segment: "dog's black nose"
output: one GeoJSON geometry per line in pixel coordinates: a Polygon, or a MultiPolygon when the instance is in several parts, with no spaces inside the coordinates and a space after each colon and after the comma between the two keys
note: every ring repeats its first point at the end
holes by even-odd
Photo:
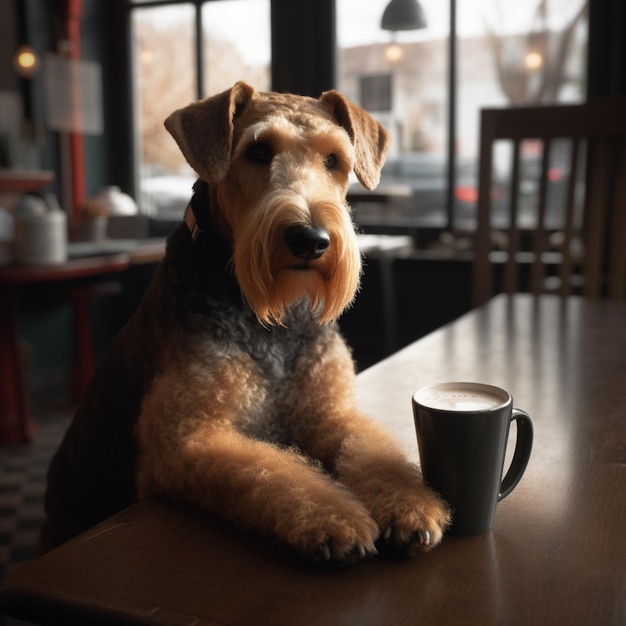
{"type": "Polygon", "coordinates": [[[292,254],[300,259],[311,260],[320,258],[328,248],[330,244],[330,237],[327,231],[321,227],[299,225],[289,228],[286,235],[286,239],[287,245],[292,254]]]}

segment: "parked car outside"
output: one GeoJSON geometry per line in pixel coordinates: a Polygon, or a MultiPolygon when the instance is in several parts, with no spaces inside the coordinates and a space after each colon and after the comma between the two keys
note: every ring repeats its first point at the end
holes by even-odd
{"type": "Polygon", "coordinates": [[[198,177],[191,172],[187,174],[176,174],[169,172],[157,166],[144,166],[141,171],[139,206],[142,213],[158,219],[171,220],[182,220],[184,211],[191,197],[193,186],[198,177]]]}
{"type": "MultiPolygon", "coordinates": [[[[447,227],[447,202],[448,170],[446,157],[431,153],[410,152],[388,159],[382,169],[379,187],[372,192],[367,192],[356,182],[350,186],[349,197],[356,211],[357,221],[365,225],[420,227],[447,227]],[[399,193],[403,188],[407,192],[399,193]]],[[[474,228],[478,196],[478,168],[476,160],[458,159],[456,163],[456,175],[453,212],[455,227],[474,228]]],[[[541,163],[533,157],[523,157],[520,166],[520,189],[518,199],[518,225],[522,228],[533,228],[536,224],[536,210],[540,186],[541,163]]],[[[564,208],[567,180],[567,172],[562,160],[556,159],[550,165],[547,176],[546,224],[550,228],[560,228],[564,222],[564,208]]],[[[497,227],[506,228],[508,224],[510,197],[510,174],[502,168],[502,163],[496,163],[491,192],[493,222],[497,227]]]]}
{"type": "MultiPolygon", "coordinates": [[[[409,189],[407,194],[390,193],[383,207],[372,202],[368,202],[367,192],[357,183],[350,186],[349,197],[356,207],[358,219],[371,225],[378,215],[384,223],[391,225],[444,227],[447,222],[447,209],[448,169],[446,157],[434,153],[418,152],[409,152],[396,157],[388,158],[381,171],[381,180],[378,188],[371,197],[382,194],[387,190],[409,189]]],[[[478,199],[477,170],[475,161],[459,159],[456,164],[456,183],[454,193],[454,221],[464,222],[475,219],[476,204],[478,199]]],[[[493,190],[498,196],[502,196],[501,191],[493,190]]]]}

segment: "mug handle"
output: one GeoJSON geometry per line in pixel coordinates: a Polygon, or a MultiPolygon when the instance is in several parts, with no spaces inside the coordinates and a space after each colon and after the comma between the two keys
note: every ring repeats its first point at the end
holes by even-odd
{"type": "Polygon", "coordinates": [[[533,440],[533,426],[530,416],[525,412],[519,409],[513,408],[510,421],[517,420],[517,435],[515,449],[512,461],[505,476],[502,481],[498,497],[498,501],[500,501],[512,492],[520,480],[527,466],[530,456],[533,440]]]}

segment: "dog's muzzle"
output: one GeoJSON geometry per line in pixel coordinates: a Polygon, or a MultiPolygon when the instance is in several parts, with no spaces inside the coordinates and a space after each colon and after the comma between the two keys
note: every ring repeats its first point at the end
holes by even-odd
{"type": "Polygon", "coordinates": [[[297,225],[288,229],[286,233],[286,242],[289,249],[294,256],[303,260],[314,260],[319,258],[323,255],[330,245],[330,235],[325,229],[314,226],[297,225]]]}

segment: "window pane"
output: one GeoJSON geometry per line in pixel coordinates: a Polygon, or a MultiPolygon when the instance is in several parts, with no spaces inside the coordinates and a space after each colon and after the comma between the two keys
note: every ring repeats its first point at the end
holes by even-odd
{"type": "MultiPolygon", "coordinates": [[[[460,158],[478,159],[479,121],[480,109],[486,107],[503,107],[580,101],[584,100],[587,37],[586,0],[531,0],[525,3],[513,3],[502,0],[458,0],[458,93],[457,100],[458,122],[457,147],[460,158]]],[[[533,227],[535,201],[540,185],[540,164],[536,142],[528,141],[521,145],[519,221],[521,227],[533,227]]],[[[548,173],[547,206],[548,226],[557,227],[563,220],[563,199],[569,173],[562,171],[566,147],[555,141],[548,173]]],[[[511,147],[502,141],[495,154],[500,186],[505,190],[510,174],[511,147]]],[[[497,218],[497,212],[508,213],[508,196],[493,206],[497,218]]],[[[466,215],[473,219],[474,210],[466,215]]]]}
{"type": "Polygon", "coordinates": [[[135,121],[139,185],[138,202],[141,211],[148,214],[180,218],[191,194],[191,186],[195,178],[175,143],[163,125],[165,118],[174,110],[196,99],[195,90],[194,25],[194,8],[190,5],[179,5],[171,7],[137,9],[132,12],[132,39],[134,59],[135,121]]]}
{"type": "Polygon", "coordinates": [[[339,58],[338,87],[345,95],[361,105],[386,126],[392,135],[392,144],[381,178],[380,191],[393,191],[400,194],[384,203],[369,201],[357,182],[352,186],[350,197],[358,223],[373,230],[381,226],[406,227],[428,224],[443,225],[446,219],[447,169],[447,105],[449,5],[439,0],[420,0],[427,22],[427,28],[411,31],[401,31],[395,34],[381,29],[381,18],[389,0],[338,0],[337,7],[339,58]]]}
{"type": "Polygon", "coordinates": [[[204,35],[205,68],[204,81],[206,95],[212,95],[230,87],[239,80],[244,80],[259,90],[268,90],[270,86],[270,60],[271,54],[270,31],[270,0],[222,0],[205,3],[203,7],[202,16],[204,35]]]}
{"type": "MultiPolygon", "coordinates": [[[[405,184],[410,197],[382,203],[353,201],[358,222],[367,227],[446,226],[448,114],[448,58],[449,2],[437,0],[420,0],[428,26],[422,30],[398,32],[392,45],[392,34],[380,29],[380,19],[389,0],[376,0],[366,3],[355,0],[338,0],[338,40],[340,48],[339,88],[374,114],[393,134],[393,143],[381,179],[381,190],[390,185],[398,191],[405,184]]],[[[507,0],[457,0],[457,59],[455,163],[456,185],[453,196],[454,226],[472,228],[475,217],[480,108],[491,106],[578,101],[584,99],[585,60],[587,37],[586,0],[530,0],[526,3],[513,3],[507,0]]],[[[524,156],[528,163],[521,170],[530,174],[537,170],[530,146],[524,156]]],[[[564,185],[566,179],[553,176],[548,186],[564,185]]],[[[536,188],[537,182],[529,178],[527,189],[536,188]]],[[[562,194],[555,189],[548,197],[558,199],[562,194]]],[[[503,197],[504,181],[503,188],[494,190],[498,197],[503,197]]]]}
{"type": "MultiPolygon", "coordinates": [[[[132,26],[135,74],[137,153],[139,185],[138,203],[144,213],[169,218],[180,219],[191,194],[196,175],[186,163],[176,144],[164,128],[163,121],[173,111],[198,98],[196,81],[197,67],[195,36],[196,6],[182,3],[169,6],[137,8],[132,11],[132,26]]],[[[204,80],[204,97],[226,89],[239,80],[246,80],[258,89],[268,90],[270,82],[270,15],[269,0],[219,0],[205,3],[202,8],[204,80]]]]}

